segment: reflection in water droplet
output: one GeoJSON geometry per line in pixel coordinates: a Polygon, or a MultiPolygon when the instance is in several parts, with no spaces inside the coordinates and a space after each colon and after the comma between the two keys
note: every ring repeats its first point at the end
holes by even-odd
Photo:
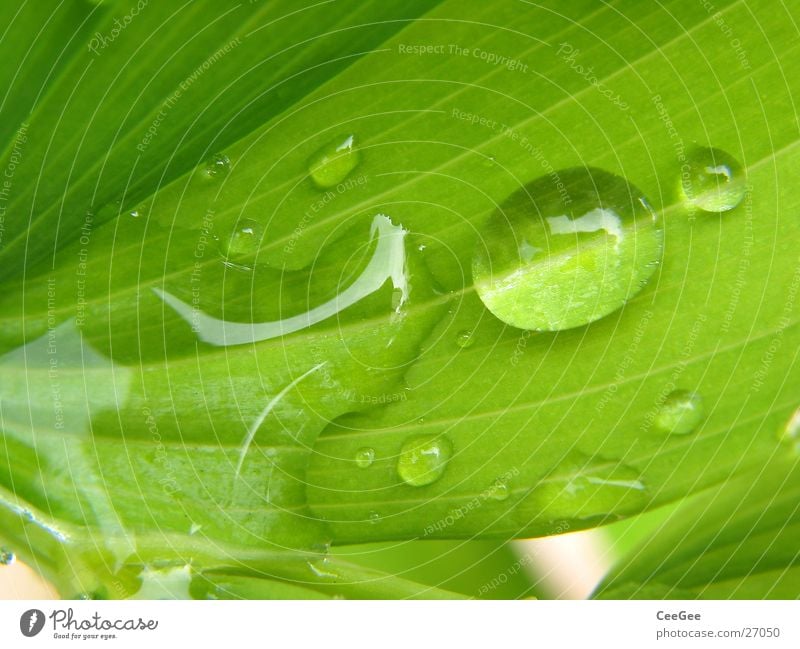
{"type": "Polygon", "coordinates": [[[358,450],[355,456],[355,460],[356,464],[359,468],[368,468],[373,464],[375,456],[375,451],[371,448],[363,448],[358,450]]]}
{"type": "Polygon", "coordinates": [[[462,348],[466,348],[470,347],[475,343],[474,339],[473,332],[468,330],[464,330],[459,332],[456,338],[456,345],[462,348]]]}
{"type": "Polygon", "coordinates": [[[669,394],[662,404],[655,420],[656,427],[665,433],[682,435],[694,432],[701,422],[704,416],[703,398],[697,393],[685,390],[676,390],[669,394]]]}
{"type": "Polygon", "coordinates": [[[332,141],[319,150],[310,160],[308,168],[311,178],[318,187],[324,189],[332,187],[343,181],[347,176],[358,164],[360,160],[360,153],[355,143],[355,135],[350,135],[345,138],[332,141]]]}
{"type": "Polygon", "coordinates": [[[226,155],[219,153],[212,155],[208,161],[205,170],[206,177],[214,177],[227,175],[230,170],[230,160],[226,155]]]}
{"type": "Polygon", "coordinates": [[[446,438],[433,436],[421,436],[412,438],[405,442],[401,450],[397,466],[398,474],[403,481],[412,486],[423,486],[433,483],[441,477],[452,454],[452,446],[446,438]]]}
{"type": "Polygon", "coordinates": [[[0,547],[0,566],[6,566],[10,565],[14,562],[15,556],[13,552],[4,547],[0,547]]]}
{"type": "Polygon", "coordinates": [[[550,175],[539,178],[511,195],[492,216],[477,244],[473,261],[473,279],[479,296],[487,308],[503,322],[524,329],[555,331],[588,324],[618,309],[642,289],[661,259],[663,240],[661,225],[641,192],[619,176],[595,168],[573,168],[557,172],[556,180],[550,175]]]}
{"type": "Polygon", "coordinates": [[[256,257],[264,235],[264,228],[259,222],[248,218],[241,218],[235,225],[229,233],[221,238],[219,244],[221,253],[227,260],[235,262],[251,261],[256,257]]]}
{"type": "Polygon", "coordinates": [[[688,155],[681,176],[681,189],[685,200],[692,206],[707,212],[721,212],[733,209],[742,201],[746,191],[745,173],[740,163],[728,153],[716,148],[706,147],[693,149],[688,155]]]}

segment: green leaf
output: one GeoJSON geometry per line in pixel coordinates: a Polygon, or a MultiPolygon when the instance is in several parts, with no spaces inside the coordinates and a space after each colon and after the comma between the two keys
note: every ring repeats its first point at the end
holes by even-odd
{"type": "Polygon", "coordinates": [[[739,478],[707,491],[681,504],[665,521],[652,537],[630,552],[603,582],[594,596],[601,598],[622,599],[632,598],[781,599],[798,598],[797,578],[800,573],[800,552],[795,541],[800,523],[800,464],[775,461],[753,475],[739,478]]]}

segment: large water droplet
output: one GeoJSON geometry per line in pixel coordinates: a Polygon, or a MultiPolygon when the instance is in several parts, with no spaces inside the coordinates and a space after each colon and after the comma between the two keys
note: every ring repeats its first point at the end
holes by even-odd
{"type": "Polygon", "coordinates": [[[489,220],[473,258],[473,279],[479,296],[487,308],[502,321],[519,328],[550,331],[572,328],[592,322],[618,309],[644,286],[661,259],[663,240],[662,227],[640,190],[618,176],[595,168],[571,168],[537,179],[510,196],[489,220]]]}
{"type": "Polygon", "coordinates": [[[230,160],[225,154],[217,153],[210,157],[206,164],[205,173],[208,177],[214,177],[227,175],[230,170],[230,160]]]}
{"type": "Polygon", "coordinates": [[[10,565],[14,562],[15,558],[14,553],[10,550],[4,547],[0,547],[0,566],[6,566],[10,565]]]}
{"type": "Polygon", "coordinates": [[[356,465],[360,468],[368,468],[373,464],[375,456],[375,451],[371,448],[362,448],[356,452],[355,459],[356,465]]]}
{"type": "Polygon", "coordinates": [[[668,395],[661,406],[655,420],[655,424],[661,431],[671,434],[688,434],[695,431],[704,417],[704,410],[702,397],[698,393],[685,390],[675,390],[668,395]]]}
{"type": "Polygon", "coordinates": [[[705,147],[693,149],[688,155],[681,176],[681,190],[686,201],[694,207],[707,212],[721,212],[733,209],[742,201],[746,191],[746,184],[744,171],[740,163],[728,153],[716,148],[705,147]]]}
{"type": "Polygon", "coordinates": [[[426,435],[412,438],[406,441],[401,450],[397,466],[398,473],[402,480],[412,486],[423,486],[433,483],[441,477],[452,454],[452,446],[446,438],[426,435]]]}
{"type": "Polygon", "coordinates": [[[332,187],[343,181],[347,176],[360,162],[360,153],[355,144],[355,135],[350,135],[345,138],[332,141],[319,150],[309,161],[309,173],[312,179],[317,186],[324,189],[332,187]]]}

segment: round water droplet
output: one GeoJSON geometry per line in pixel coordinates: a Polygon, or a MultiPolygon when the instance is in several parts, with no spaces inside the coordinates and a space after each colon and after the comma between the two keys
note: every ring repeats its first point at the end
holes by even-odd
{"type": "Polygon", "coordinates": [[[208,177],[214,177],[227,175],[230,170],[230,160],[226,155],[219,153],[212,155],[209,159],[206,166],[205,172],[208,177]]]}
{"type": "Polygon", "coordinates": [[[14,562],[15,558],[14,553],[10,550],[4,547],[0,547],[0,566],[6,566],[10,565],[14,562]]]}
{"type": "Polygon", "coordinates": [[[362,448],[356,452],[355,459],[356,465],[360,468],[366,468],[370,467],[373,463],[375,458],[375,453],[374,449],[370,448],[362,448]]]}
{"type": "Polygon", "coordinates": [[[701,422],[704,416],[704,410],[702,397],[698,393],[685,390],[676,390],[669,394],[662,404],[655,420],[655,425],[663,432],[682,435],[694,432],[701,422]]]}
{"type": "Polygon", "coordinates": [[[360,162],[360,153],[356,145],[354,135],[350,135],[343,138],[338,138],[330,142],[315,153],[309,161],[308,170],[313,181],[319,188],[326,189],[334,186],[343,181],[360,162]]]}
{"type": "Polygon", "coordinates": [[[397,466],[398,473],[402,480],[412,486],[423,486],[433,483],[441,477],[452,454],[452,446],[446,438],[433,436],[421,436],[412,438],[405,442],[401,450],[397,466]]]}
{"type": "Polygon", "coordinates": [[[227,235],[221,237],[219,242],[221,254],[227,259],[234,262],[251,261],[256,257],[261,245],[264,234],[264,228],[259,222],[248,218],[240,218],[227,235]]]}
{"type": "Polygon", "coordinates": [[[509,488],[505,481],[498,478],[488,490],[488,496],[493,499],[499,501],[503,501],[507,499],[510,493],[509,488]]]}
{"type": "Polygon", "coordinates": [[[683,167],[680,184],[684,198],[692,206],[707,212],[721,212],[733,209],[742,201],[746,191],[746,183],[744,171],[740,163],[728,153],[716,148],[705,147],[693,149],[687,156],[686,163],[683,167]]]}
{"type": "Polygon", "coordinates": [[[473,332],[468,330],[464,330],[459,332],[456,338],[456,345],[462,348],[466,348],[470,347],[475,343],[474,339],[473,332]]]}
{"type": "Polygon", "coordinates": [[[554,331],[586,325],[618,309],[643,288],[661,260],[663,244],[662,227],[641,191],[619,176],[594,168],[570,168],[535,180],[510,196],[492,216],[477,244],[472,267],[476,290],[484,305],[503,322],[524,329],[554,331]]]}
{"type": "Polygon", "coordinates": [[[369,519],[371,524],[377,524],[380,520],[381,518],[378,512],[373,511],[369,513],[369,519]]]}

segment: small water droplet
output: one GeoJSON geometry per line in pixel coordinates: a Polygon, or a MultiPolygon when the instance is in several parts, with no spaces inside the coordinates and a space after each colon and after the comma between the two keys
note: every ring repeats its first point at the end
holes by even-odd
{"type": "Polygon", "coordinates": [[[508,486],[505,481],[498,479],[488,488],[488,497],[498,501],[504,501],[509,497],[510,491],[508,486]]]}
{"type": "Polygon", "coordinates": [[[371,524],[376,524],[381,520],[381,516],[375,511],[373,511],[369,513],[369,519],[371,524]]]}
{"type": "Polygon", "coordinates": [[[133,218],[137,218],[141,215],[140,214],[138,210],[131,210],[130,212],[130,216],[133,218]]]}
{"type": "Polygon", "coordinates": [[[702,397],[698,393],[685,390],[675,390],[666,397],[660,408],[655,420],[656,427],[666,433],[684,435],[695,431],[704,417],[704,410],[702,397]]]}
{"type": "Polygon", "coordinates": [[[707,212],[723,212],[735,208],[742,200],[747,190],[744,171],[740,163],[729,154],[719,149],[707,147],[693,149],[687,156],[681,177],[680,185],[685,200],[692,206],[707,212]]]}
{"type": "Polygon", "coordinates": [[[360,162],[360,153],[355,143],[355,136],[351,134],[345,138],[333,140],[323,147],[310,159],[308,167],[309,173],[313,181],[319,188],[326,189],[334,186],[343,181],[348,175],[360,162]]]}
{"type": "Polygon", "coordinates": [[[496,159],[494,155],[489,155],[483,158],[483,166],[487,168],[490,168],[494,166],[496,162],[496,159]]]}
{"type": "Polygon", "coordinates": [[[471,347],[474,343],[474,339],[473,332],[469,330],[464,330],[459,332],[456,338],[456,344],[458,347],[465,348],[471,347]]]}
{"type": "Polygon", "coordinates": [[[228,234],[220,237],[219,242],[220,252],[227,260],[235,262],[252,261],[256,257],[261,245],[264,234],[264,228],[259,222],[248,218],[240,218],[228,234]]]}
{"type": "Polygon", "coordinates": [[[433,436],[418,436],[410,439],[405,442],[401,450],[397,465],[397,470],[401,479],[409,485],[418,487],[430,484],[438,480],[443,474],[452,454],[452,446],[446,438],[433,436]]]}
{"type": "Polygon", "coordinates": [[[0,566],[6,566],[10,565],[14,562],[15,558],[14,553],[10,550],[4,547],[0,547],[0,566]]]}
{"type": "Polygon", "coordinates": [[[227,175],[230,170],[230,159],[225,155],[220,153],[216,153],[209,158],[205,170],[206,177],[214,177],[227,175]]]}
{"type": "Polygon", "coordinates": [[[425,244],[420,244],[416,247],[419,252],[423,252],[427,249],[427,245],[425,244]]]}
{"type": "Polygon", "coordinates": [[[662,226],[641,191],[619,176],[594,168],[572,168],[557,172],[558,182],[550,175],[535,180],[510,196],[491,217],[476,247],[472,266],[474,285],[483,304],[503,322],[522,329],[554,331],[586,325],[620,308],[646,284],[661,259],[663,244],[662,226]]]}
{"type": "Polygon", "coordinates": [[[360,449],[356,452],[355,459],[356,465],[360,468],[366,468],[370,467],[373,463],[375,458],[375,451],[371,448],[367,447],[360,449]]]}

